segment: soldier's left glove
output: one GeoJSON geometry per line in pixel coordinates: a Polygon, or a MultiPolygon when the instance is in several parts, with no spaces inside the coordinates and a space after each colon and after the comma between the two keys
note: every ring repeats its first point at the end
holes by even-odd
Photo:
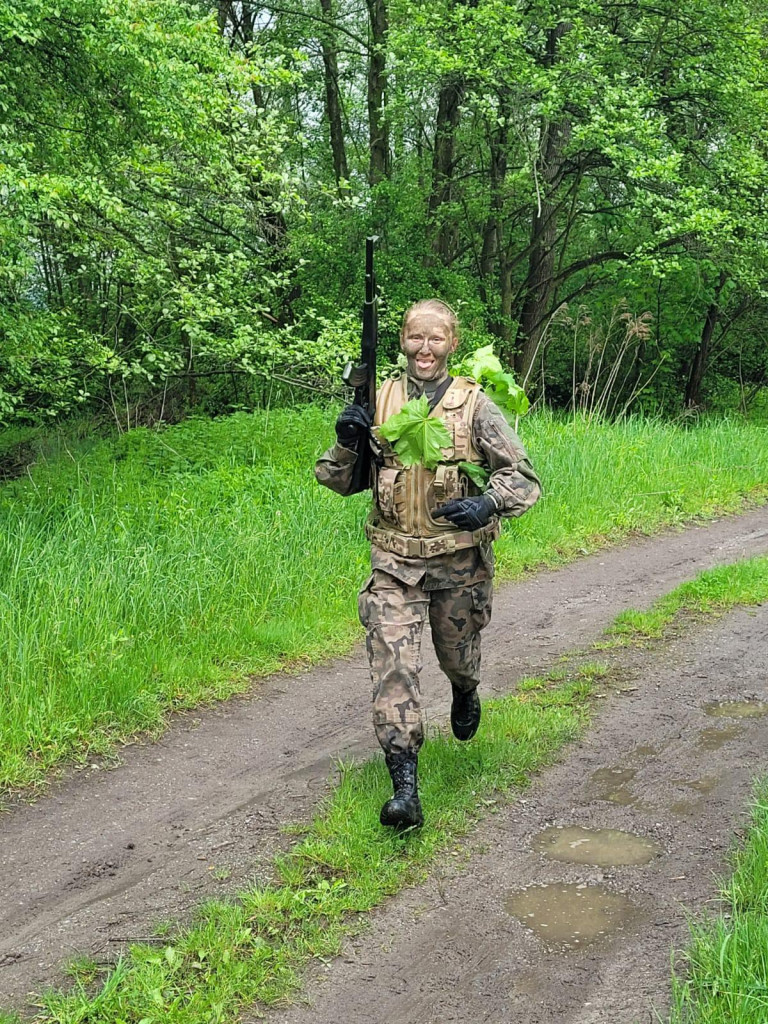
{"type": "Polygon", "coordinates": [[[484,527],[501,509],[501,503],[493,492],[487,492],[479,496],[454,499],[435,509],[431,514],[436,518],[445,518],[459,528],[474,531],[484,527]]]}

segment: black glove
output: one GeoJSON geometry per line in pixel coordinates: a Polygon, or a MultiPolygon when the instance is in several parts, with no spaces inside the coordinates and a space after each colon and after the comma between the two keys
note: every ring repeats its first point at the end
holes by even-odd
{"type": "Polygon", "coordinates": [[[433,518],[445,518],[459,528],[472,531],[478,530],[488,524],[491,518],[500,511],[500,503],[493,493],[486,493],[478,496],[454,499],[432,511],[433,518]]]}
{"type": "Polygon", "coordinates": [[[344,408],[337,419],[335,427],[338,441],[341,446],[350,449],[356,449],[360,439],[367,435],[372,423],[371,417],[365,408],[357,404],[351,404],[344,408]]]}

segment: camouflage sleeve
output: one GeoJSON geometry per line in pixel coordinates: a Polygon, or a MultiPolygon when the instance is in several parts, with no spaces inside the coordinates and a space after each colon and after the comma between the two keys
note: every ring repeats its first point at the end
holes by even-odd
{"type": "Polygon", "coordinates": [[[315,465],[315,476],[319,483],[340,494],[346,495],[351,484],[352,476],[357,456],[355,452],[336,443],[319,458],[315,465]]]}
{"type": "Polygon", "coordinates": [[[478,398],[473,424],[472,441],[475,448],[484,458],[491,471],[491,475],[488,488],[501,504],[500,516],[505,517],[519,517],[535,504],[541,494],[540,481],[532,467],[524,447],[500,410],[487,396],[481,393],[478,398]]]}

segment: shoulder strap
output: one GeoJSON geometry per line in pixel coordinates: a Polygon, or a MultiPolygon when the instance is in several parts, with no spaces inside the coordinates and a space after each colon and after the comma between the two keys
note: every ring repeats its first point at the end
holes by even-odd
{"type": "Polygon", "coordinates": [[[449,374],[446,379],[437,388],[429,402],[429,406],[430,412],[434,410],[440,402],[450,387],[453,382],[453,378],[449,374]]]}

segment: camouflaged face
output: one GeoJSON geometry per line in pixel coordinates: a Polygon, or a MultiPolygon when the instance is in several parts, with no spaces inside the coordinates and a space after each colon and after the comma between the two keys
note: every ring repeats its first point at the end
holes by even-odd
{"type": "Polygon", "coordinates": [[[457,586],[427,591],[422,583],[409,584],[380,569],[375,569],[359,595],[359,614],[366,631],[366,643],[373,685],[373,710],[374,728],[380,744],[387,754],[402,751],[418,752],[423,742],[423,728],[419,682],[422,637],[425,623],[429,619],[433,641],[441,667],[453,684],[465,691],[475,689],[479,682],[480,654],[480,632],[491,618],[492,582],[485,570],[481,570],[482,578],[468,577],[457,586]]]}

